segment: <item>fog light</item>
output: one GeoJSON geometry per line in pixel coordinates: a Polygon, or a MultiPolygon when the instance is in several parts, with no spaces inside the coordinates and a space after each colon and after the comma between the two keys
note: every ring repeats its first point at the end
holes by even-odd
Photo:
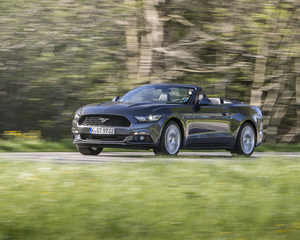
{"type": "Polygon", "coordinates": [[[73,139],[80,140],[81,139],[80,134],[76,133],[73,134],[73,139]]]}
{"type": "Polygon", "coordinates": [[[139,138],[140,141],[144,141],[145,140],[145,136],[144,135],[140,135],[139,138]]]}

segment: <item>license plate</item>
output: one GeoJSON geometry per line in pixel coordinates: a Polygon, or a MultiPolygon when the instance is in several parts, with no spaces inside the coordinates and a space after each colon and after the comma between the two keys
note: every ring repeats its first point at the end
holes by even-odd
{"type": "Polygon", "coordinates": [[[92,134],[115,134],[115,132],[114,128],[100,127],[90,127],[89,129],[89,133],[92,134]]]}

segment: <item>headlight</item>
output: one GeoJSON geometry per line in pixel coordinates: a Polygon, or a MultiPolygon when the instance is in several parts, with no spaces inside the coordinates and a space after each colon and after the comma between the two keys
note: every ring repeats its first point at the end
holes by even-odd
{"type": "Polygon", "coordinates": [[[136,120],[138,120],[140,122],[153,122],[158,121],[161,117],[163,115],[150,115],[148,116],[134,116],[136,120]]]}
{"type": "Polygon", "coordinates": [[[78,121],[81,115],[81,108],[80,108],[75,112],[74,116],[74,120],[77,121],[78,121]]]}
{"type": "Polygon", "coordinates": [[[81,116],[77,113],[75,113],[74,118],[75,121],[78,121],[80,117],[81,116]]]}

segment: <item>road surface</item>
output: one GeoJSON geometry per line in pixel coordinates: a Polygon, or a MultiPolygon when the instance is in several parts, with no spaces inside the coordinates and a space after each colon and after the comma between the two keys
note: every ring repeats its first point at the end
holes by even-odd
{"type": "MultiPolygon", "coordinates": [[[[225,160],[232,161],[240,158],[232,158],[230,152],[180,152],[178,156],[172,157],[155,157],[154,153],[150,152],[103,152],[97,156],[84,156],[77,152],[22,152],[12,153],[8,152],[0,153],[0,160],[16,160],[39,161],[48,161],[66,163],[95,163],[118,162],[143,162],[156,160],[171,161],[204,161],[225,160]]],[[[264,153],[254,153],[249,160],[254,160],[260,157],[279,157],[277,156],[286,157],[291,157],[300,158],[300,152],[293,153],[289,152],[266,152],[264,153]]]]}

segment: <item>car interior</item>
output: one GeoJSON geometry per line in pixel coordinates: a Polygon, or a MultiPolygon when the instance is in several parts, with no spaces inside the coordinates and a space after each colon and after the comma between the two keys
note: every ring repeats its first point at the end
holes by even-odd
{"type": "Polygon", "coordinates": [[[169,93],[162,93],[159,98],[159,102],[164,102],[171,101],[171,97],[169,93]]]}
{"type": "Polygon", "coordinates": [[[201,102],[205,102],[207,105],[207,103],[209,104],[216,105],[220,105],[224,103],[223,99],[219,98],[208,98],[207,99],[206,94],[199,94],[198,98],[196,98],[196,103],[198,100],[201,105],[201,102]],[[210,100],[210,103],[209,102],[210,100]]]}

